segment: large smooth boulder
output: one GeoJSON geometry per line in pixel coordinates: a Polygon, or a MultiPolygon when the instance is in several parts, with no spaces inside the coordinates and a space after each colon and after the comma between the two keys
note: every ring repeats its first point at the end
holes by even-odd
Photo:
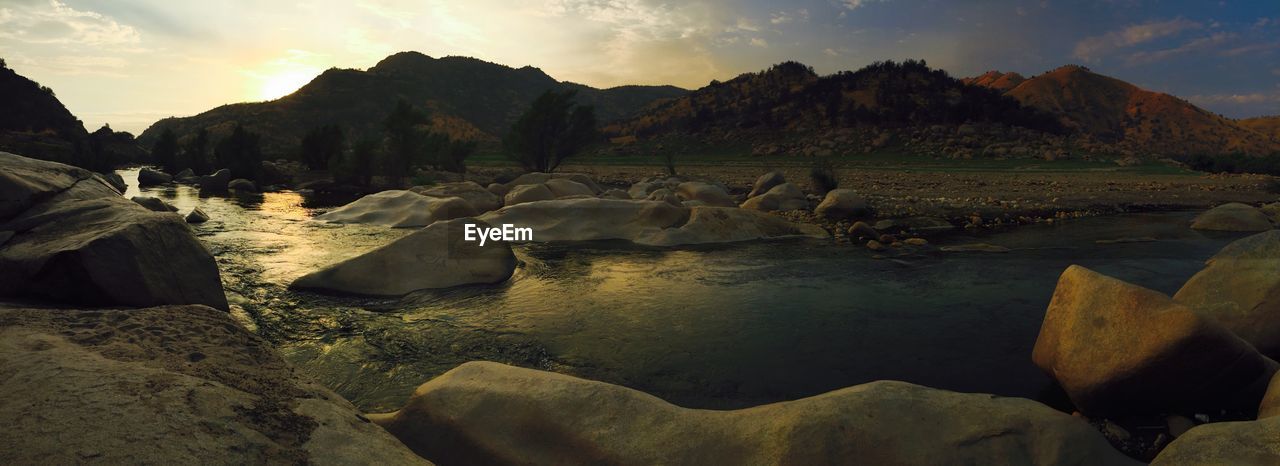
{"type": "Polygon", "coordinates": [[[804,209],[808,208],[808,201],[803,192],[792,183],[782,183],[775,186],[766,192],[747,199],[741,206],[742,208],[763,211],[787,211],[804,209]]]}
{"type": "Polygon", "coordinates": [[[1189,279],[1174,296],[1174,300],[1216,321],[1251,344],[1265,355],[1274,358],[1280,357],[1280,231],[1272,230],[1235,241],[1208,260],[1205,268],[1189,279]]]}
{"type": "Polygon", "coordinates": [[[1272,417],[1256,421],[1224,422],[1205,424],[1194,427],[1166,446],[1152,462],[1151,466],[1268,466],[1280,464],[1280,417],[1272,417]]]}
{"type": "Polygon", "coordinates": [[[0,404],[0,464],[428,464],[385,431],[364,420],[351,404],[322,386],[303,377],[264,340],[243,328],[228,313],[197,305],[124,310],[0,308],[0,389],[6,400],[0,404]]]}
{"type": "Polygon", "coordinates": [[[158,198],[139,196],[135,196],[131,198],[131,200],[149,210],[156,212],[175,212],[179,209],[158,198]]]}
{"type": "Polygon", "coordinates": [[[1117,280],[1074,265],[1061,274],[1033,350],[1033,362],[1061,385],[1078,410],[1090,416],[1107,416],[1131,413],[1159,413],[1256,407],[1277,364],[1223,327],[1158,292],[1117,280]]]}
{"type": "Polygon", "coordinates": [[[549,200],[555,199],[555,194],[544,184],[522,184],[518,185],[514,185],[504,197],[504,206],[512,206],[524,203],[549,200]]]}
{"type": "Polygon", "coordinates": [[[1114,450],[1087,422],[1026,399],[949,392],[896,381],[873,382],[798,400],[729,411],[685,409],[632,389],[563,375],[485,362],[468,362],[420,386],[400,411],[369,417],[424,457],[443,464],[546,465],[616,464],[621,465],[690,465],[713,464],[752,465],[930,465],[934,464],[1123,465],[1138,464],[1114,450]]]}
{"type": "Polygon", "coordinates": [[[723,207],[736,207],[737,203],[727,193],[721,186],[704,182],[691,181],[680,183],[674,192],[683,200],[690,201],[700,201],[704,203],[708,206],[723,207]]]}
{"type": "Polygon", "coordinates": [[[293,282],[291,288],[309,289],[374,296],[401,296],[417,290],[446,288],[463,285],[495,283],[507,280],[514,271],[516,260],[508,243],[488,238],[482,247],[478,241],[468,241],[465,234],[469,224],[479,228],[491,228],[490,224],[469,217],[438,222],[383,246],[304,276],[293,282]]]}
{"type": "Polygon", "coordinates": [[[644,245],[661,246],[720,243],[799,236],[826,237],[828,233],[815,225],[795,224],[776,216],[755,211],[720,207],[681,207],[659,201],[624,200],[582,198],[534,202],[507,207],[478,217],[491,224],[508,224],[533,228],[533,242],[560,241],[625,240],[644,245]]]}
{"type": "Polygon", "coordinates": [[[315,217],[316,220],[337,223],[353,223],[382,225],[396,228],[419,227],[429,225],[437,221],[469,216],[474,216],[476,212],[469,203],[459,198],[438,198],[423,196],[407,190],[389,190],[365,196],[339,208],[315,217]]]}
{"type": "Polygon", "coordinates": [[[594,196],[595,192],[589,187],[581,183],[565,178],[548,180],[544,185],[551,191],[556,198],[562,198],[576,196],[594,196]]]}
{"type": "Polygon", "coordinates": [[[512,188],[523,185],[540,184],[544,184],[553,179],[567,179],[584,185],[591,189],[593,194],[597,194],[604,191],[590,176],[582,173],[552,173],[533,172],[523,174],[505,185],[512,188]]]}
{"type": "Polygon", "coordinates": [[[172,181],[172,176],[164,172],[147,167],[142,167],[139,172],[138,177],[138,182],[140,186],[148,186],[164,184],[172,181]]]}
{"type": "Polygon", "coordinates": [[[1246,232],[1256,232],[1269,230],[1273,228],[1272,222],[1264,212],[1250,205],[1239,203],[1229,203],[1214,208],[1199,215],[1192,223],[1191,228],[1199,230],[1246,232]]]}
{"type": "Polygon", "coordinates": [[[502,207],[502,198],[474,181],[464,181],[453,183],[447,183],[431,186],[416,186],[409,190],[424,196],[438,198],[447,198],[454,197],[463,199],[471,205],[477,214],[494,210],[502,207]]]}
{"type": "Polygon", "coordinates": [[[773,171],[760,176],[754,183],[753,187],[747,198],[752,198],[764,194],[772,189],[776,186],[787,183],[786,179],[782,172],[778,171],[773,171]]]}
{"type": "Polygon", "coordinates": [[[828,192],[824,198],[814,210],[815,214],[821,217],[838,220],[842,219],[866,217],[871,214],[866,200],[851,189],[835,189],[828,192]]]}
{"type": "Polygon", "coordinates": [[[114,306],[151,306],[167,304],[203,304],[222,309],[228,309],[215,260],[177,214],[153,212],[119,195],[117,191],[84,170],[51,162],[38,161],[0,152],[0,204],[8,214],[0,217],[0,230],[14,233],[0,248],[0,297],[35,297],[89,305],[114,306]]]}

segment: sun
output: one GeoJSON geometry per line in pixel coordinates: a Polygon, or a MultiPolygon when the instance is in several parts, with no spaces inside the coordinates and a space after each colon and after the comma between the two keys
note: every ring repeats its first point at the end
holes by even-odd
{"type": "Polygon", "coordinates": [[[279,73],[265,77],[259,90],[259,98],[263,100],[274,100],[294,92],[315,77],[314,73],[298,70],[279,73]]]}

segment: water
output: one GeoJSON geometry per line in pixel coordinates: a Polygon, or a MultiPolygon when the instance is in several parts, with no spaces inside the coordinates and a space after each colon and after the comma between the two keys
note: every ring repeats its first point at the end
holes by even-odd
{"type": "MultiPolygon", "coordinates": [[[[1031,349],[1058,276],[1067,265],[1075,264],[1171,294],[1215,252],[1240,235],[1206,235],[1187,228],[1191,213],[1158,213],[1082,219],[1055,226],[1033,226],[975,237],[959,235],[936,240],[941,245],[981,241],[1015,249],[1008,254],[934,253],[878,261],[864,248],[817,239],[669,249],[642,248],[620,243],[533,245],[517,250],[523,264],[506,284],[416,293],[399,300],[338,297],[287,290],[288,282],[321,266],[392,241],[409,231],[356,225],[336,226],[308,220],[328,203],[287,192],[240,198],[198,197],[193,189],[180,186],[144,191],[186,210],[199,205],[213,220],[194,229],[216,255],[230,300],[244,310],[236,316],[277,346],[297,366],[368,412],[396,409],[417,385],[467,360],[489,360],[561,372],[632,387],[689,407],[730,408],[802,397],[873,380],[896,379],[946,389],[1053,400],[1051,381],[1030,363],[1031,349]],[[1156,242],[1099,244],[1095,241],[1152,236],[1156,242]]],[[[136,195],[136,171],[124,171],[131,195],[136,195]]]]}

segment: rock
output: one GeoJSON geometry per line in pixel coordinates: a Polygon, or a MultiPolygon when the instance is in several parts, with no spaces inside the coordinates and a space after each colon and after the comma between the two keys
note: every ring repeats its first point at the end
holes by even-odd
{"type": "Polygon", "coordinates": [[[816,215],[830,219],[842,219],[864,217],[870,215],[870,210],[865,200],[850,189],[836,189],[827,193],[825,197],[813,211],[816,215]]]}
{"type": "Polygon", "coordinates": [[[782,183],[775,186],[766,192],[750,198],[741,205],[742,208],[764,211],[786,211],[807,209],[809,205],[804,193],[792,183],[782,183]]]}
{"type": "Polygon", "coordinates": [[[235,179],[228,182],[227,189],[242,192],[254,193],[258,192],[257,186],[250,180],[240,178],[242,179],[235,179]]]}
{"type": "Polygon", "coordinates": [[[562,198],[574,196],[594,196],[596,192],[584,184],[568,179],[552,179],[543,184],[552,192],[556,198],[562,198]]]}
{"type": "Polygon", "coordinates": [[[884,244],[877,240],[869,240],[866,244],[867,248],[873,251],[883,251],[887,249],[887,248],[884,244]]]}
{"type": "Polygon", "coordinates": [[[1078,410],[1091,417],[1139,413],[1227,409],[1243,407],[1251,409],[1257,406],[1267,382],[1276,370],[1276,363],[1256,352],[1250,345],[1211,320],[1205,318],[1160,293],[1105,276],[1079,266],[1071,266],[1060,277],[1033,350],[1033,361],[1061,385],[1078,410]]]}
{"type": "Polygon", "coordinates": [[[191,178],[195,177],[194,171],[189,168],[180,171],[172,177],[175,179],[180,179],[191,178]]]}
{"type": "Polygon", "coordinates": [[[315,217],[316,220],[337,223],[356,223],[380,225],[398,228],[427,226],[437,221],[477,215],[470,204],[460,198],[438,198],[423,196],[410,191],[400,190],[389,190],[363,197],[339,208],[315,217]]]}
{"type": "Polygon", "coordinates": [[[780,217],[755,211],[720,207],[678,207],[662,201],[618,200],[594,198],[554,200],[510,206],[478,217],[491,224],[509,224],[533,228],[535,242],[561,241],[626,240],[637,244],[657,246],[722,243],[798,236],[827,237],[826,232],[816,225],[794,224],[780,217]]]}
{"type": "Polygon", "coordinates": [[[923,238],[908,238],[903,241],[906,245],[918,247],[925,246],[929,244],[927,240],[923,238]]]}
{"type": "Polygon", "coordinates": [[[1207,266],[1188,280],[1174,296],[1174,300],[1219,323],[1269,357],[1280,357],[1280,231],[1273,230],[1247,237],[1231,243],[1207,261],[1207,266]]]}
{"type": "Polygon", "coordinates": [[[610,199],[614,199],[625,200],[632,199],[629,193],[620,189],[609,189],[600,195],[601,198],[610,199]]]}
{"type": "Polygon", "coordinates": [[[642,181],[634,184],[627,190],[632,199],[645,199],[653,192],[664,187],[661,183],[647,182],[642,181]]]}
{"type": "Polygon", "coordinates": [[[201,306],[169,306],[128,310],[81,310],[0,308],[0,386],[8,401],[0,404],[0,446],[0,464],[206,464],[325,463],[344,464],[427,464],[385,431],[364,420],[351,404],[322,386],[300,376],[266,341],[241,327],[228,313],[201,306]]]}
{"type": "Polygon", "coordinates": [[[446,198],[453,197],[460,198],[468,202],[477,214],[501,208],[503,204],[502,198],[487,189],[472,181],[465,181],[453,183],[446,183],[433,186],[421,186],[410,188],[411,191],[424,196],[438,198],[446,198]]]}
{"type": "Polygon", "coordinates": [[[997,253],[1005,253],[1010,252],[1009,248],[1001,246],[982,243],[971,243],[973,244],[968,244],[948,246],[944,246],[938,249],[944,252],[974,252],[997,253]]]}
{"type": "Polygon", "coordinates": [[[122,194],[126,192],[128,186],[119,174],[115,172],[107,172],[98,174],[104,181],[118,192],[122,194]]]}
{"type": "Polygon", "coordinates": [[[490,183],[486,188],[488,191],[501,199],[510,191],[510,187],[504,184],[494,183],[490,183]]]}
{"type": "Polygon", "coordinates": [[[593,195],[602,192],[602,190],[589,175],[578,173],[547,173],[534,172],[521,175],[507,184],[507,186],[512,188],[523,185],[540,184],[544,184],[548,181],[554,179],[567,179],[584,185],[591,189],[593,195]]]}
{"type": "Polygon", "coordinates": [[[142,167],[139,172],[138,177],[138,182],[140,186],[150,186],[168,183],[172,181],[172,177],[164,172],[146,167],[142,167]]]}
{"type": "Polygon", "coordinates": [[[185,221],[189,224],[196,224],[203,223],[209,220],[211,218],[197,206],[190,211],[185,218],[185,221]]]}
{"type": "Polygon", "coordinates": [[[694,200],[701,201],[710,206],[723,207],[737,207],[738,204],[733,200],[721,186],[703,182],[685,182],[680,184],[674,192],[683,200],[694,200]]]}
{"type": "Polygon", "coordinates": [[[786,183],[785,176],[779,171],[772,171],[757,178],[753,185],[753,188],[748,195],[748,199],[761,195],[771,190],[774,187],[786,183]]]}
{"type": "Polygon", "coordinates": [[[910,217],[906,218],[883,220],[874,224],[875,229],[883,231],[909,231],[921,233],[941,232],[957,229],[954,225],[944,219],[931,217],[910,217]]]}
{"type": "Polygon", "coordinates": [[[1270,379],[1267,389],[1259,406],[1257,418],[1262,419],[1276,416],[1280,416],[1280,371],[1270,379]]]}
{"type": "Polygon", "coordinates": [[[158,198],[138,196],[135,196],[130,199],[136,203],[154,212],[175,212],[179,209],[158,198]]]}
{"type": "Polygon", "coordinates": [[[683,203],[675,193],[665,188],[660,188],[653,191],[647,195],[648,196],[643,199],[651,201],[661,201],[676,206],[683,206],[683,203]]]}
{"type": "Polygon", "coordinates": [[[1248,205],[1239,203],[1229,203],[1214,208],[1200,215],[1193,221],[1191,228],[1199,230],[1248,232],[1255,232],[1271,230],[1273,226],[1268,216],[1258,209],[1248,205]]]}
{"type": "Polygon", "coordinates": [[[508,207],[524,203],[556,199],[555,196],[545,184],[519,184],[513,186],[504,198],[504,205],[508,207]]]}
{"type": "Polygon", "coordinates": [[[1087,422],[1056,411],[1031,400],[949,392],[896,381],[880,381],[846,388],[808,398],[730,411],[686,409],[625,387],[489,362],[468,362],[420,386],[400,411],[369,417],[421,455],[444,464],[757,464],[802,465],[851,464],[1064,464],[1125,465],[1138,464],[1114,450],[1087,422]]]}
{"type": "Polygon", "coordinates": [[[1275,441],[1280,437],[1280,417],[1272,417],[1263,420],[1239,422],[1222,422],[1200,425],[1188,431],[1166,446],[1150,464],[1154,466],[1241,465],[1271,465],[1280,464],[1280,442],[1275,441]]]}
{"type": "Polygon", "coordinates": [[[1259,209],[1270,218],[1275,223],[1280,223],[1280,202],[1266,204],[1259,209]]]}
{"type": "Polygon", "coordinates": [[[222,309],[228,309],[215,261],[178,215],[153,212],[127,199],[87,171],[51,162],[38,161],[0,152],[0,205],[7,214],[0,217],[0,230],[15,233],[0,249],[0,297],[37,297],[94,306],[151,306],[167,304],[203,304],[222,309]]]}
{"type": "Polygon", "coordinates": [[[859,239],[871,239],[880,237],[880,233],[866,223],[861,221],[856,222],[848,229],[847,234],[851,237],[859,239]]]}
{"type": "Polygon", "coordinates": [[[1178,415],[1170,415],[1166,417],[1166,424],[1170,435],[1176,438],[1184,434],[1196,425],[1191,419],[1178,415]]]}
{"type": "Polygon", "coordinates": [[[517,261],[509,245],[503,241],[487,240],[482,247],[478,241],[467,241],[465,236],[467,225],[489,229],[491,224],[471,218],[458,218],[453,220],[437,222],[386,245],[301,277],[291,284],[291,288],[320,290],[374,296],[401,296],[417,290],[446,288],[463,285],[495,283],[507,280],[513,273],[517,261]]]}
{"type": "Polygon", "coordinates": [[[199,178],[199,182],[200,192],[204,193],[209,192],[224,192],[227,188],[231,180],[231,172],[227,169],[220,169],[209,175],[203,176],[199,178]]]}

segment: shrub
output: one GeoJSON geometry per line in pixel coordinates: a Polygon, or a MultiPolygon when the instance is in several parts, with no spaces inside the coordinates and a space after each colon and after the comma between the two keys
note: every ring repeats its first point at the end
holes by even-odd
{"type": "Polygon", "coordinates": [[[833,162],[825,158],[816,158],[812,164],[810,170],[810,179],[812,187],[817,194],[824,195],[830,191],[838,188],[839,182],[834,166],[833,162]]]}

